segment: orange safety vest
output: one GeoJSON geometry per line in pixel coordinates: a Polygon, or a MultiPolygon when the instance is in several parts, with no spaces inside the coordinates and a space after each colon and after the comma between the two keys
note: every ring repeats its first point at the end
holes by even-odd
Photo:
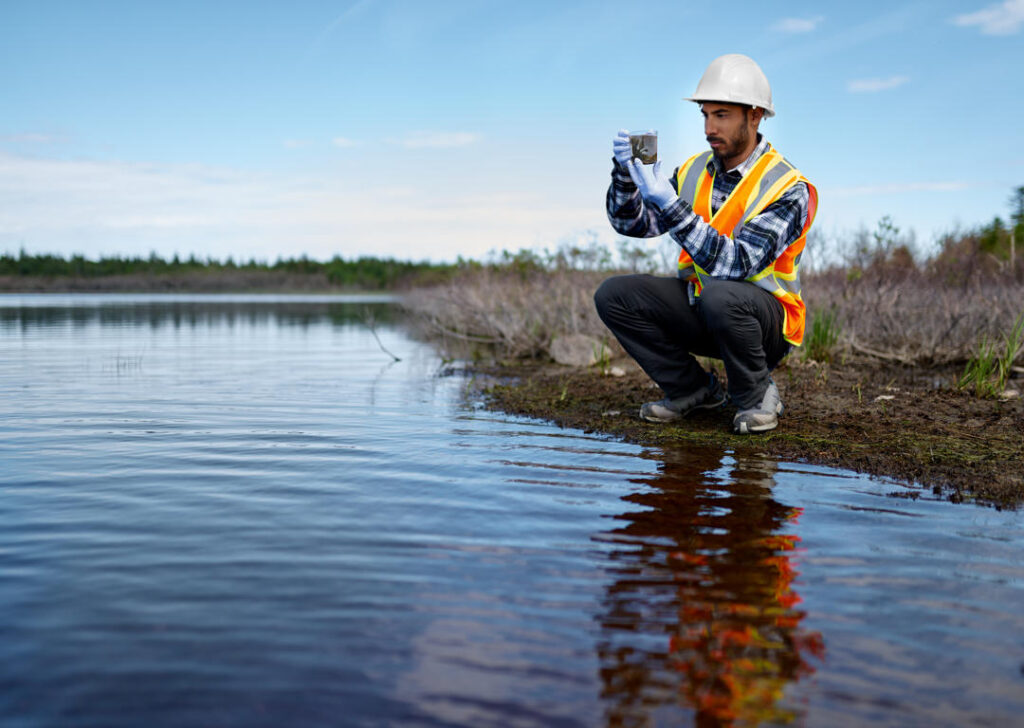
{"type": "MultiPolygon", "coordinates": [[[[817,207],[817,192],[815,187],[772,146],[768,150],[755,163],[716,212],[712,215],[711,206],[713,175],[708,173],[707,166],[712,154],[710,150],[693,156],[684,163],[677,173],[677,193],[706,222],[723,235],[735,238],[744,225],[781,197],[784,192],[800,181],[806,184],[810,194],[806,222],[799,237],[764,269],[746,279],[772,293],[780,302],[784,310],[783,337],[798,347],[803,339],[807,310],[800,294],[801,290],[798,273],[799,262],[817,207]]],[[[695,293],[699,296],[702,288],[701,275],[707,275],[684,249],[679,256],[679,276],[695,283],[695,293]]]]}

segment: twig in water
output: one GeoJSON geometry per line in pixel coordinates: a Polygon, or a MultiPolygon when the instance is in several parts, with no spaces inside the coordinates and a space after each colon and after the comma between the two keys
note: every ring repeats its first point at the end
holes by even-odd
{"type": "Polygon", "coordinates": [[[368,307],[364,307],[362,321],[367,327],[373,335],[378,345],[382,351],[391,357],[396,362],[401,361],[402,360],[385,347],[382,343],[375,329],[375,321],[372,313],[368,307]]]}

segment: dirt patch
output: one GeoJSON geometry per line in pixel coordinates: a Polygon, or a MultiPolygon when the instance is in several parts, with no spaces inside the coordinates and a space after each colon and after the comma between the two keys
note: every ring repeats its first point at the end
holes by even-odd
{"type": "MultiPolygon", "coordinates": [[[[1017,507],[1024,502],[1024,401],[1020,398],[1003,402],[980,398],[953,387],[960,370],[911,368],[861,357],[832,365],[808,364],[794,358],[780,365],[774,375],[786,408],[778,429],[761,435],[741,436],[731,434],[732,407],[698,413],[679,424],[660,425],[643,422],[636,414],[642,402],[660,399],[661,393],[636,366],[628,366],[625,376],[609,376],[596,369],[573,369],[549,366],[500,368],[489,372],[505,379],[484,388],[485,402],[493,409],[545,419],[562,426],[615,435],[636,444],[703,443],[743,453],[766,453],[787,460],[834,466],[917,484],[955,502],[969,500],[1004,507],[1017,507]]],[[[1010,387],[1024,390],[1024,381],[1012,379],[1010,387]]]]}

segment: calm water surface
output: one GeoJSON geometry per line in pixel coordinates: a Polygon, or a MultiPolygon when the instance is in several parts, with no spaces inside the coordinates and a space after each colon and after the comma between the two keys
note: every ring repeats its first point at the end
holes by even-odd
{"type": "Polygon", "coordinates": [[[917,491],[837,470],[735,457],[731,452],[643,448],[478,409],[464,378],[403,332],[395,307],[380,300],[304,297],[0,296],[0,724],[7,726],[475,726],[878,725],[897,726],[1024,725],[1024,517],[1018,513],[893,496],[917,491]],[[382,345],[402,359],[393,363],[364,322],[369,311],[382,345]]]}

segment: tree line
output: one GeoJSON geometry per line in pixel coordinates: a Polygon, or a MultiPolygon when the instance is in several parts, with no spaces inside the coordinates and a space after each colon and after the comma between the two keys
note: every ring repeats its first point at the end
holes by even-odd
{"type": "Polygon", "coordinates": [[[331,286],[363,289],[388,289],[416,280],[444,280],[463,265],[461,261],[454,264],[406,261],[372,256],[364,256],[349,260],[336,256],[326,261],[319,261],[305,256],[280,259],[272,263],[256,260],[236,261],[230,256],[223,261],[210,257],[201,260],[194,255],[182,259],[178,254],[167,260],[154,252],[145,257],[112,255],[93,259],[80,255],[33,254],[22,250],[17,254],[0,254],[0,276],[51,278],[83,278],[88,279],[131,276],[169,276],[210,273],[222,274],[236,272],[298,275],[324,278],[331,286]]]}

